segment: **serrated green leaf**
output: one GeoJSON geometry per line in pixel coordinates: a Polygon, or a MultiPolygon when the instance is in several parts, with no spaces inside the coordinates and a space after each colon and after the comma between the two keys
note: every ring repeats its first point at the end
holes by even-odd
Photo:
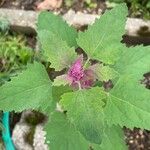
{"type": "Polygon", "coordinates": [[[49,31],[44,30],[40,30],[38,34],[41,45],[44,52],[43,53],[47,58],[50,63],[51,61],[51,67],[56,69],[57,70],[61,70],[66,67],[67,67],[74,61],[77,56],[76,52],[75,52],[74,48],[72,48],[68,47],[67,43],[60,38],[55,34],[49,31]]]}
{"type": "Polygon", "coordinates": [[[102,144],[100,145],[94,145],[93,143],[92,148],[95,150],[126,150],[128,149],[125,143],[123,131],[119,126],[113,126],[111,127],[105,126],[105,128],[102,140],[102,144]]]}
{"type": "Polygon", "coordinates": [[[46,112],[46,114],[49,113],[53,112],[57,110],[57,104],[60,100],[62,95],[67,92],[71,92],[72,90],[69,86],[65,85],[67,86],[52,86],[52,94],[53,100],[52,98],[51,102],[49,106],[44,112],[46,112]]]}
{"type": "Polygon", "coordinates": [[[66,41],[67,44],[71,47],[75,46],[76,47],[77,45],[76,40],[77,36],[77,32],[74,28],[69,26],[61,17],[57,16],[52,13],[48,12],[44,11],[46,12],[41,12],[38,18],[38,24],[37,22],[38,31],[42,30],[46,30],[52,32],[58,37],[64,41],[66,41]]]}
{"type": "Polygon", "coordinates": [[[27,65],[27,69],[21,73],[16,77],[11,78],[11,81],[6,83],[2,86],[0,88],[0,110],[7,111],[11,111],[13,110],[18,111],[22,111],[26,109],[37,109],[42,108],[40,109],[45,110],[48,105],[49,105],[52,98],[51,81],[50,81],[47,73],[44,66],[42,64],[35,62],[33,63],[35,64],[29,64],[27,65]]]}
{"type": "Polygon", "coordinates": [[[95,68],[95,72],[97,77],[100,81],[106,81],[106,82],[110,80],[114,79],[119,75],[114,69],[109,67],[110,66],[105,66],[101,64],[96,64],[95,68]]]}
{"type": "Polygon", "coordinates": [[[103,100],[106,96],[104,93],[100,92],[102,89],[98,87],[94,87],[94,88],[87,90],[81,90],[74,92],[66,93],[63,95],[61,100],[60,103],[67,112],[68,117],[71,122],[71,123],[75,124],[75,125],[80,132],[84,135],[84,137],[92,143],[95,143],[100,144],[101,142],[101,138],[103,130],[104,123],[103,120],[103,113],[102,109],[103,105],[104,105],[103,100]]]}
{"type": "Polygon", "coordinates": [[[150,72],[150,47],[136,46],[137,47],[126,48],[120,59],[115,66],[115,69],[119,72],[120,76],[116,84],[109,94],[109,95],[106,107],[104,112],[107,117],[108,123],[111,124],[118,124],[122,126],[125,126],[130,128],[137,127],[145,129],[150,129],[150,104],[149,106],[150,91],[144,87],[145,86],[141,84],[141,79],[143,79],[143,74],[150,72]]]}
{"type": "Polygon", "coordinates": [[[53,86],[52,91],[53,95],[53,99],[58,102],[60,101],[61,97],[64,93],[71,92],[72,92],[72,90],[69,86],[65,85],[67,86],[53,86]]]}
{"type": "Polygon", "coordinates": [[[96,59],[101,61],[107,64],[114,64],[118,59],[121,52],[122,46],[119,44],[122,39],[122,35],[125,33],[125,29],[126,17],[128,13],[127,8],[125,4],[120,4],[113,9],[109,11],[108,11],[102,16],[101,16],[99,20],[96,20],[96,21],[93,25],[89,27],[87,31],[84,32],[80,32],[77,41],[78,45],[87,53],[88,57],[92,59],[96,59]]]}
{"type": "Polygon", "coordinates": [[[66,115],[59,112],[56,112],[52,114],[48,123],[47,124],[45,129],[47,133],[46,135],[47,139],[47,143],[49,143],[49,146],[51,150],[88,150],[89,144],[84,138],[80,132],[76,130],[74,126],[67,121],[66,115]]]}
{"type": "Polygon", "coordinates": [[[109,127],[105,128],[103,139],[101,146],[100,144],[101,150],[127,150],[127,147],[125,143],[124,138],[123,130],[118,126],[111,126],[113,127],[109,127]]]}

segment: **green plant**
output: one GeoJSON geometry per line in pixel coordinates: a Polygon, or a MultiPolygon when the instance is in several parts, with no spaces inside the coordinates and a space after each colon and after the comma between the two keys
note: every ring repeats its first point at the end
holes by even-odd
{"type": "Polygon", "coordinates": [[[149,102],[150,92],[141,82],[144,74],[150,71],[150,47],[137,46],[128,48],[120,42],[125,31],[124,30],[126,21],[126,17],[128,13],[127,8],[124,3],[107,12],[84,32],[77,33],[75,29],[69,26],[59,17],[47,12],[43,12],[39,15],[38,22],[38,38],[41,45],[42,52],[46,59],[51,63],[50,67],[55,69],[55,71],[63,70],[61,75],[57,76],[53,81],[50,80],[44,66],[39,62],[35,62],[27,65],[27,69],[0,87],[0,109],[4,111],[22,111],[26,109],[32,109],[39,110],[49,116],[49,121],[46,125],[45,129],[47,133],[47,142],[51,150],[86,150],[90,149],[99,150],[125,150],[127,148],[123,139],[123,133],[121,128],[125,126],[129,128],[137,127],[150,130],[150,107],[149,102]],[[104,81],[109,81],[111,80],[113,84],[113,88],[109,90],[105,90],[103,86],[104,81]],[[87,55],[86,58],[84,54],[79,56],[74,50],[79,47],[82,48],[87,55]],[[61,108],[58,109],[57,103],[61,108]]]}
{"type": "Polygon", "coordinates": [[[3,18],[0,18],[0,30],[1,32],[5,32],[9,30],[10,26],[10,25],[9,21],[3,18]]]}
{"type": "Polygon", "coordinates": [[[1,86],[4,82],[4,81],[9,79],[9,76],[15,75],[13,74],[16,73],[17,70],[23,69],[27,62],[31,62],[32,61],[33,53],[32,49],[26,46],[26,41],[24,37],[20,35],[9,35],[5,33],[1,33],[0,36],[0,84],[1,86]]]}
{"type": "Polygon", "coordinates": [[[93,0],[84,0],[80,1],[70,0],[65,0],[64,3],[67,7],[71,7],[72,6],[76,3],[81,3],[81,5],[83,5],[89,8],[96,8],[97,7],[97,3],[92,1],[93,0]]]}
{"type": "Polygon", "coordinates": [[[85,0],[86,5],[90,8],[96,8],[97,7],[97,3],[92,2],[92,0],[85,0]]]}
{"type": "Polygon", "coordinates": [[[64,1],[66,6],[69,7],[71,7],[73,5],[74,1],[72,0],[66,0],[64,1]]]}
{"type": "Polygon", "coordinates": [[[131,5],[130,8],[131,12],[131,16],[143,17],[145,19],[150,19],[150,1],[144,0],[135,0],[131,2],[129,1],[126,2],[131,5]]]}
{"type": "MultiPolygon", "coordinates": [[[[0,86],[10,79],[10,77],[15,75],[19,71],[23,69],[27,63],[27,62],[31,62],[33,55],[31,48],[27,47],[25,38],[23,36],[19,36],[14,34],[12,35],[8,35],[8,28],[4,27],[6,28],[2,28],[2,32],[0,34],[0,86]]],[[[0,131],[5,130],[1,122],[3,120],[1,119],[3,114],[0,110],[0,131]]],[[[0,149],[4,149],[4,146],[1,141],[3,139],[0,139],[0,149]]],[[[0,138],[1,136],[2,138],[2,133],[0,132],[0,138]]]]}
{"type": "MultiPolygon", "coordinates": [[[[112,3],[112,2],[115,3],[119,3],[126,2],[126,3],[129,7],[130,16],[133,17],[141,17],[145,19],[150,19],[150,1],[148,0],[107,0],[112,3]]],[[[110,5],[112,5],[111,3],[110,5]]]]}

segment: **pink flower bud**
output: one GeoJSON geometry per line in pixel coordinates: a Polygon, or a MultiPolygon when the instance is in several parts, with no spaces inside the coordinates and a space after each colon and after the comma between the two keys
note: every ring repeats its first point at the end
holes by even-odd
{"type": "Polygon", "coordinates": [[[76,82],[80,80],[82,80],[80,79],[84,76],[83,65],[82,67],[83,58],[79,57],[81,58],[77,59],[70,69],[69,68],[68,75],[69,79],[73,81],[71,82],[76,82]]]}
{"type": "Polygon", "coordinates": [[[86,89],[89,88],[93,86],[95,80],[96,80],[94,72],[91,68],[87,69],[84,70],[83,65],[83,56],[80,56],[73,64],[69,70],[67,76],[67,78],[70,84],[73,88],[78,89],[79,87],[79,85],[82,89],[86,89]]]}

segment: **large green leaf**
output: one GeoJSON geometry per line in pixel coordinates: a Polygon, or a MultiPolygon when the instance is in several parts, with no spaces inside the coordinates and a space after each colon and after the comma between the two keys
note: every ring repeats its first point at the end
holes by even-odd
{"type": "Polygon", "coordinates": [[[84,135],[84,137],[92,143],[95,143],[100,144],[101,142],[101,138],[103,131],[104,124],[103,119],[103,113],[102,109],[103,105],[104,105],[103,100],[106,96],[105,94],[101,92],[102,89],[98,87],[93,88],[88,90],[81,90],[74,92],[66,93],[63,95],[61,100],[60,103],[67,112],[68,117],[71,122],[71,123],[75,124],[75,125],[80,132],[84,135]]]}
{"type": "Polygon", "coordinates": [[[68,47],[67,43],[60,38],[55,34],[49,31],[43,30],[39,31],[39,34],[38,34],[41,45],[44,52],[43,52],[44,54],[47,58],[50,63],[51,61],[51,67],[55,68],[57,70],[62,70],[64,68],[69,66],[75,59],[77,55],[74,49],[75,48],[72,48],[68,47]]]}
{"type": "Polygon", "coordinates": [[[116,84],[109,94],[107,104],[104,112],[107,117],[108,123],[111,124],[120,124],[121,126],[125,126],[130,128],[137,127],[141,128],[150,129],[150,104],[149,106],[150,100],[150,90],[146,89],[141,83],[141,79],[143,79],[143,74],[150,72],[150,47],[136,46],[137,47],[126,48],[119,61],[115,64],[115,69],[119,72],[120,76],[116,84]]]}
{"type": "Polygon", "coordinates": [[[107,126],[105,126],[102,142],[102,144],[101,145],[95,144],[85,140],[85,139],[79,131],[78,132],[72,123],[68,122],[67,117],[65,114],[58,112],[53,112],[50,117],[50,119],[45,128],[47,134],[46,135],[46,140],[50,149],[55,150],[89,150],[89,146],[93,148],[93,150],[127,150],[127,148],[125,144],[123,132],[121,128],[117,126],[112,126],[111,128],[107,126]]]}
{"type": "Polygon", "coordinates": [[[88,54],[88,57],[93,59],[93,58],[101,61],[107,64],[114,64],[114,62],[118,59],[121,52],[121,50],[122,46],[119,44],[122,39],[122,36],[125,32],[125,27],[127,12],[127,8],[125,4],[122,4],[115,7],[115,8],[111,10],[106,12],[103,16],[101,16],[99,20],[98,20],[91,26],[89,26],[88,30],[84,32],[80,32],[77,41],[78,45],[88,54]]]}
{"type": "Polygon", "coordinates": [[[80,132],[76,130],[74,126],[67,121],[66,115],[59,112],[54,112],[50,117],[50,119],[45,128],[45,129],[47,133],[46,135],[47,139],[47,143],[49,143],[49,146],[51,150],[88,150],[89,144],[84,138],[80,132]]]}
{"type": "Polygon", "coordinates": [[[70,47],[74,46],[76,47],[77,45],[76,40],[77,36],[77,32],[74,28],[69,26],[61,17],[57,16],[52,13],[48,12],[44,11],[46,12],[41,12],[38,18],[38,24],[37,22],[38,30],[38,31],[43,30],[45,30],[53,32],[58,37],[62,39],[62,40],[67,42],[67,43],[70,47]]]}
{"type": "Polygon", "coordinates": [[[0,87],[0,110],[7,111],[11,111],[13,110],[18,111],[22,111],[26,109],[37,109],[42,108],[40,109],[45,110],[46,108],[50,103],[52,98],[51,81],[50,81],[47,73],[44,66],[42,64],[35,62],[33,63],[35,64],[29,64],[27,65],[27,69],[21,73],[16,77],[12,78],[10,82],[5,83],[4,85],[0,87]]]}

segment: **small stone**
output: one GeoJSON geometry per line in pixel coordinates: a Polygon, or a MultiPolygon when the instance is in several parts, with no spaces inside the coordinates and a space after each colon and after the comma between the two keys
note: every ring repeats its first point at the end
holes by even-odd
{"type": "Polygon", "coordinates": [[[128,142],[132,144],[132,143],[135,141],[131,140],[128,142]]]}

